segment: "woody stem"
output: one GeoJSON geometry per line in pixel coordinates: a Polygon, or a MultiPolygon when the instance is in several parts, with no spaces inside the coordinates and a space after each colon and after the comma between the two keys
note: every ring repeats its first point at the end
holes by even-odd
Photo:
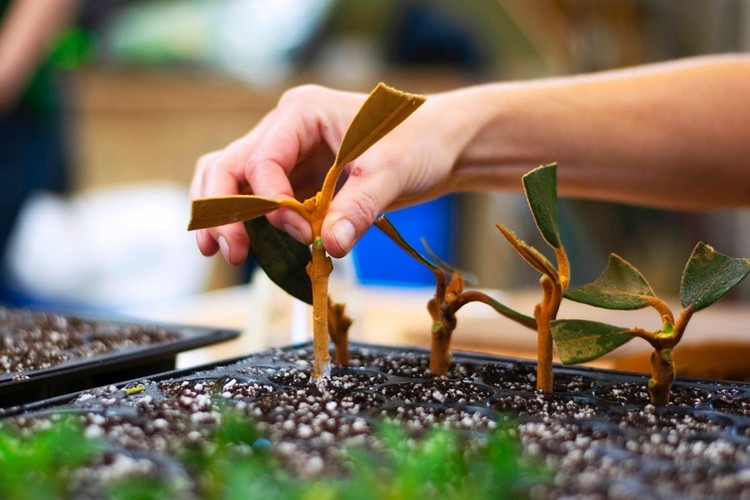
{"type": "Polygon", "coordinates": [[[651,403],[657,406],[663,406],[667,405],[669,401],[671,388],[675,378],[675,368],[672,356],[672,349],[668,348],[654,350],[651,355],[650,359],[652,371],[652,376],[648,383],[648,389],[651,403]]]}
{"type": "Polygon", "coordinates": [[[319,231],[313,230],[316,235],[312,249],[312,260],[307,267],[307,271],[312,283],[313,299],[313,337],[314,357],[313,378],[317,380],[328,376],[330,371],[329,337],[328,324],[328,287],[329,277],[332,271],[332,265],[330,257],[325,253],[319,231]]]}
{"type": "Polygon", "coordinates": [[[536,389],[548,393],[553,392],[553,372],[552,368],[553,348],[553,341],[551,333],[550,322],[555,319],[559,308],[562,297],[562,292],[561,287],[545,274],[540,281],[544,293],[542,302],[535,309],[535,317],[537,325],[538,340],[537,381],[536,389]]]}
{"type": "Polygon", "coordinates": [[[455,316],[449,314],[444,314],[442,318],[434,322],[431,342],[430,369],[431,373],[438,376],[446,375],[451,362],[450,345],[451,337],[456,325],[456,321],[455,316]]]}

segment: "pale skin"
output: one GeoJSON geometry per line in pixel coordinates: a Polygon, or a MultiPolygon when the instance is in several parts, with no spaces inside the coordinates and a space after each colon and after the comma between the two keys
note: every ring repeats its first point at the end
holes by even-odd
{"type": "Polygon", "coordinates": [[[17,0],[8,8],[0,28],[0,113],[9,108],[23,91],[38,65],[49,52],[60,33],[73,16],[81,0],[17,0]]]}
{"type": "MultiPolygon", "coordinates": [[[[557,162],[559,195],[621,202],[681,210],[725,209],[750,206],[750,141],[746,133],[750,117],[750,55],[739,54],[696,58],[586,75],[532,81],[493,83],[428,96],[426,103],[395,130],[348,166],[348,178],[333,200],[322,227],[323,247],[334,257],[344,257],[381,212],[425,201],[448,193],[464,191],[519,191],[521,175],[541,164],[557,162]]],[[[255,128],[220,151],[207,154],[198,161],[190,192],[192,198],[237,194],[253,194],[275,198],[306,197],[316,192],[348,125],[367,95],[343,92],[315,86],[305,86],[286,91],[275,108],[255,128]]],[[[219,251],[231,265],[245,261],[250,243],[242,224],[232,224],[197,232],[197,241],[202,254],[212,255],[219,251]]],[[[309,223],[292,210],[282,209],[268,215],[272,223],[306,244],[313,240],[309,223]]]]}

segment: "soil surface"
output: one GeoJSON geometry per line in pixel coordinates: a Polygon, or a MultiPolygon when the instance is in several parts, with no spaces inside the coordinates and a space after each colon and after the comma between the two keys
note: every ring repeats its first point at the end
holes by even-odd
{"type": "Polygon", "coordinates": [[[126,350],[135,347],[179,340],[179,335],[164,328],[146,325],[130,325],[111,322],[86,320],[73,316],[26,310],[0,307],[0,379],[11,377],[15,379],[24,379],[26,373],[51,368],[70,361],[95,357],[109,352],[126,350]]]}
{"type": "MultiPolygon", "coordinates": [[[[170,463],[168,457],[188,445],[198,445],[209,441],[222,405],[228,405],[255,420],[268,440],[269,449],[297,476],[347,474],[342,449],[353,444],[378,447],[373,429],[382,420],[401,421],[415,437],[434,427],[448,427],[477,440],[499,425],[512,425],[526,456],[541,461],[554,471],[553,483],[532,488],[532,498],[582,497],[587,498],[750,498],[750,385],[677,379],[671,405],[659,409],[647,403],[646,376],[555,366],[554,395],[535,393],[535,365],[529,362],[456,354],[447,377],[431,377],[426,353],[360,346],[351,349],[351,367],[335,369],[326,384],[310,383],[312,353],[308,347],[267,351],[234,363],[192,373],[144,380],[124,386],[109,386],[85,392],[63,408],[85,422],[87,436],[105,437],[113,445],[109,456],[92,471],[80,474],[81,487],[89,490],[108,478],[137,474],[174,475],[191,491],[189,474],[170,463]]],[[[12,426],[32,429],[50,417],[47,410],[12,418],[12,426]]]]}

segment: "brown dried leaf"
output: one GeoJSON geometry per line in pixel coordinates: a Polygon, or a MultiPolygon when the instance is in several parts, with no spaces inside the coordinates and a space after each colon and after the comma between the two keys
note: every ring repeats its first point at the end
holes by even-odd
{"type": "Polygon", "coordinates": [[[187,230],[193,230],[221,226],[226,224],[248,220],[262,216],[282,206],[282,201],[265,197],[246,195],[227,196],[200,198],[192,201],[191,212],[191,218],[187,230]]]}
{"type": "Polygon", "coordinates": [[[380,83],[375,88],[352,121],[343,139],[336,157],[334,164],[343,166],[354,160],[402,122],[418,108],[425,100],[425,96],[403,92],[380,83]]]}

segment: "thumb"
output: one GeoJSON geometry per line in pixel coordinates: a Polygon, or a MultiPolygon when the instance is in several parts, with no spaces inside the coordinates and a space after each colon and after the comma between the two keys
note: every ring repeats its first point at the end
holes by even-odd
{"type": "Polygon", "coordinates": [[[366,179],[355,174],[350,176],[333,199],[323,225],[322,232],[323,246],[332,257],[339,258],[344,256],[350,252],[354,245],[372,225],[378,215],[392,203],[394,193],[392,184],[384,183],[373,177],[366,179]]]}

